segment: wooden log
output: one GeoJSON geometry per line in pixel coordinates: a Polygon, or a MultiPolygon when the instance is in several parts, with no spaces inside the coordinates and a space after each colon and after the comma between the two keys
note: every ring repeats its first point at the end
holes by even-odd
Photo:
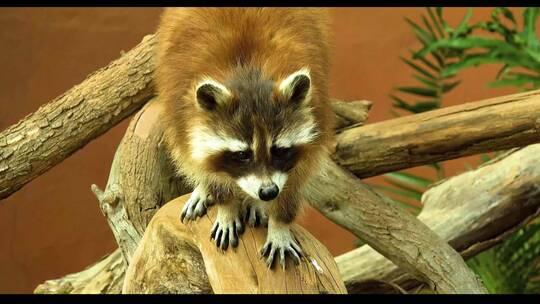
{"type": "Polygon", "coordinates": [[[146,36],[140,44],[107,66],[91,74],[81,84],[77,85],[17,123],[0,133],[0,200],[7,197],[84,146],[90,141],[108,130],[143,106],[155,94],[152,83],[153,59],[152,51],[155,40],[153,36],[146,36]]]}
{"type": "Polygon", "coordinates": [[[47,281],[37,286],[33,293],[40,294],[65,294],[69,293],[76,294],[113,294],[120,293],[124,279],[125,267],[121,251],[118,249],[112,253],[107,255],[97,262],[80,272],[67,275],[61,278],[47,281]]]}
{"type": "MultiPolygon", "coordinates": [[[[437,184],[424,193],[422,200],[424,207],[418,218],[452,246],[466,259],[501,242],[507,235],[519,228],[540,213],[540,143],[515,150],[476,169],[448,179],[437,184]]],[[[350,293],[379,292],[390,292],[388,286],[382,289],[374,290],[370,280],[375,279],[396,284],[407,290],[415,287],[420,283],[405,273],[403,269],[398,267],[368,246],[364,246],[337,257],[338,266],[350,293]]]]}
{"type": "Polygon", "coordinates": [[[334,158],[337,163],[362,178],[403,169],[474,154],[525,146],[540,141],[540,90],[483,100],[440,109],[363,126],[346,130],[336,136],[338,144],[334,158]]]}
{"type": "MultiPolygon", "coordinates": [[[[112,255],[116,259],[124,260],[126,265],[130,263],[131,259],[150,220],[158,209],[166,202],[191,191],[179,178],[174,176],[172,167],[163,148],[163,132],[159,119],[161,107],[157,99],[153,99],[138,112],[132,119],[114,157],[108,181],[104,191],[100,190],[96,185],[92,185],[92,190],[98,199],[100,207],[108,222],[119,245],[120,255],[112,255]]],[[[345,128],[351,125],[360,125],[367,116],[371,103],[367,101],[353,101],[349,102],[335,101],[337,110],[336,115],[343,122],[341,126],[345,128]]],[[[59,290],[57,286],[66,286],[65,282],[70,282],[70,288],[63,288],[68,292],[77,293],[85,288],[78,284],[94,284],[86,278],[75,280],[78,275],[85,276],[85,271],[43,283],[38,291],[42,293],[54,293],[59,290]]],[[[103,291],[115,293],[120,289],[110,288],[103,291]]],[[[95,265],[89,268],[106,270],[95,265]]],[[[101,275],[96,273],[96,280],[101,279],[101,275]]],[[[116,274],[123,277],[123,271],[116,274]]],[[[206,276],[203,272],[199,276],[206,276]]],[[[110,276],[110,280],[117,279],[110,276]]]]}
{"type": "Polygon", "coordinates": [[[263,259],[259,258],[259,251],[266,239],[266,229],[248,227],[240,239],[238,247],[229,249],[225,252],[217,249],[215,243],[210,240],[209,235],[216,212],[216,208],[210,209],[208,215],[192,223],[186,225],[179,222],[179,214],[189,194],[168,203],[159,210],[149,224],[127,270],[122,293],[249,293],[280,293],[295,294],[318,293],[346,293],[345,285],[341,279],[335,261],[327,249],[305,230],[296,224],[292,230],[306,254],[299,266],[295,266],[289,259],[285,271],[277,266],[272,270],[268,269],[263,259]]]}
{"type": "Polygon", "coordinates": [[[388,199],[378,194],[362,183],[353,175],[334,163],[330,163],[326,169],[316,176],[316,180],[312,184],[307,199],[310,204],[335,223],[353,233],[394,263],[426,284],[437,293],[487,293],[486,289],[467,266],[459,254],[424,224],[404,210],[391,204],[388,199]]]}
{"type": "Polygon", "coordinates": [[[147,104],[133,117],[115,154],[106,188],[103,193],[96,185],[92,185],[92,190],[96,195],[100,203],[100,207],[108,222],[128,264],[150,220],[158,209],[167,202],[192,190],[183,183],[181,178],[176,177],[164,146],[162,125],[156,122],[162,105],[155,99],[147,104]]]}

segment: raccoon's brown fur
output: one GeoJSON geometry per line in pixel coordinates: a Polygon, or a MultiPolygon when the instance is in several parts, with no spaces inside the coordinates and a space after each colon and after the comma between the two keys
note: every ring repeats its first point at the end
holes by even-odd
{"type": "MultiPolygon", "coordinates": [[[[236,169],[227,165],[223,154],[212,155],[203,161],[194,160],[191,156],[192,147],[186,138],[190,130],[199,125],[211,125],[217,129],[247,137],[249,132],[267,132],[270,137],[281,128],[280,116],[294,123],[296,113],[279,94],[275,85],[297,70],[308,67],[311,78],[311,106],[314,120],[320,134],[315,141],[299,147],[285,187],[268,211],[269,215],[284,223],[290,223],[296,215],[301,198],[300,188],[318,167],[318,163],[327,155],[333,132],[333,117],[328,98],[329,61],[330,55],[329,17],[325,9],[275,8],[173,8],[164,10],[157,33],[158,41],[155,79],[159,98],[165,109],[163,116],[166,128],[166,141],[176,166],[193,184],[206,183],[218,200],[225,200],[238,193],[238,187],[230,180],[236,169]],[[219,111],[203,111],[196,104],[196,87],[203,77],[209,77],[231,89],[232,97],[227,107],[219,111]],[[251,120],[247,122],[231,119],[233,111],[250,111],[251,120]]],[[[264,151],[253,151],[259,155],[265,155],[264,151]]]]}

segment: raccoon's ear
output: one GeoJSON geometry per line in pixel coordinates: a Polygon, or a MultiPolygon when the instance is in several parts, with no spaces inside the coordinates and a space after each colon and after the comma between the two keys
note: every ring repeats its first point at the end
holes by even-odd
{"type": "Polygon", "coordinates": [[[208,78],[203,80],[197,85],[196,90],[196,95],[197,103],[202,109],[211,111],[215,109],[220,105],[225,104],[230,98],[231,94],[227,88],[223,85],[211,79],[208,78]]]}
{"type": "Polygon", "coordinates": [[[297,104],[303,104],[309,102],[311,98],[311,80],[310,73],[308,68],[303,68],[291,74],[283,80],[281,82],[279,86],[280,91],[285,97],[289,102],[297,104]]]}

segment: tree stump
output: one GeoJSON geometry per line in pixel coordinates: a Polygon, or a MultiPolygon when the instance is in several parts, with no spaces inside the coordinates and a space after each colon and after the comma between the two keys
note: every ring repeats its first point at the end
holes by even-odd
{"type": "Polygon", "coordinates": [[[159,209],[149,224],[126,272],[123,293],[203,293],[232,294],[238,293],[257,294],[261,293],[300,294],[328,293],[343,294],[347,292],[333,257],[326,248],[302,227],[294,225],[292,230],[304,250],[305,256],[297,267],[288,259],[285,272],[277,263],[272,270],[266,267],[264,260],[260,258],[259,250],[265,242],[267,229],[263,227],[254,228],[247,226],[240,240],[238,247],[223,251],[219,250],[210,238],[210,232],[216,213],[216,208],[211,208],[206,216],[188,224],[181,223],[179,217],[183,205],[189,197],[189,193],[170,202],[159,209]]]}

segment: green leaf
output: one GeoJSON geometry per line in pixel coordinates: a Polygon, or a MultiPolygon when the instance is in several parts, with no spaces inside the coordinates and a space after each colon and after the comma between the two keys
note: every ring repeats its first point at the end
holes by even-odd
{"type": "Polygon", "coordinates": [[[426,165],[435,169],[437,174],[437,179],[440,180],[444,178],[445,176],[445,171],[443,166],[439,163],[434,163],[426,165]]]}
{"type": "Polygon", "coordinates": [[[429,78],[435,80],[438,78],[432,74],[428,72],[424,69],[413,62],[403,57],[400,57],[402,61],[403,61],[408,65],[420,73],[429,78]]]}
{"type": "Polygon", "coordinates": [[[435,39],[431,34],[427,32],[423,29],[417,24],[408,18],[406,17],[405,19],[408,24],[413,28],[413,31],[416,35],[418,39],[422,41],[424,45],[431,43],[435,39]]]}
{"type": "Polygon", "coordinates": [[[442,17],[442,7],[437,7],[436,10],[436,14],[438,18],[441,25],[442,25],[445,32],[448,33],[452,32],[452,29],[446,22],[442,17]]]}
{"type": "Polygon", "coordinates": [[[433,38],[434,39],[438,39],[437,35],[436,34],[433,29],[432,25],[429,22],[424,15],[421,15],[421,18],[423,23],[426,29],[427,28],[429,30],[430,34],[433,38]]]}
{"type": "Polygon", "coordinates": [[[432,89],[425,88],[419,87],[410,87],[406,86],[408,87],[398,87],[397,90],[407,93],[421,96],[432,97],[437,97],[437,91],[432,89]]]}
{"type": "MultiPolygon", "coordinates": [[[[424,63],[426,66],[430,67],[433,71],[438,72],[440,72],[440,68],[436,66],[427,59],[428,58],[422,57],[417,58],[417,59],[424,63]]],[[[411,56],[414,56],[415,52],[411,50],[410,49],[411,56]]]]}
{"type": "Polygon", "coordinates": [[[492,159],[488,156],[490,155],[485,154],[481,154],[481,156],[480,156],[482,161],[481,165],[483,163],[485,163],[491,160],[492,159]]]}
{"type": "Polygon", "coordinates": [[[487,53],[483,54],[477,54],[466,56],[463,60],[453,64],[450,64],[440,75],[445,77],[449,76],[453,76],[460,70],[468,67],[477,66],[481,64],[492,63],[500,62],[500,59],[496,58],[493,54],[487,53]]]}
{"type": "Polygon", "coordinates": [[[501,76],[506,74],[506,73],[509,69],[510,67],[506,64],[497,72],[497,76],[496,74],[495,79],[500,79],[501,76]]]}
{"type": "Polygon", "coordinates": [[[490,49],[495,49],[501,52],[516,53],[518,50],[513,46],[505,42],[493,39],[478,37],[469,37],[465,38],[443,39],[435,42],[425,47],[416,53],[413,58],[422,57],[428,53],[440,48],[448,48],[464,50],[467,49],[482,47],[490,49]]]}
{"type": "Polygon", "coordinates": [[[509,76],[488,84],[489,87],[495,87],[514,86],[519,88],[524,86],[529,85],[534,88],[540,85],[540,77],[538,76],[522,73],[509,73],[509,76]]]}
{"type": "Polygon", "coordinates": [[[488,83],[488,87],[492,88],[505,87],[510,86],[519,87],[517,88],[522,87],[530,83],[533,87],[535,84],[533,81],[531,84],[531,81],[526,79],[509,78],[505,78],[492,82],[488,83]]]}
{"type": "Polygon", "coordinates": [[[540,63],[540,52],[535,51],[532,49],[527,47],[523,49],[532,59],[538,63],[540,63]]]}
{"type": "Polygon", "coordinates": [[[525,9],[523,13],[524,27],[524,32],[527,45],[535,45],[536,42],[537,44],[536,29],[536,20],[538,16],[538,12],[539,8],[537,7],[530,7],[526,9],[525,9]]]}
{"type": "Polygon", "coordinates": [[[436,20],[431,7],[427,7],[428,14],[432,22],[435,26],[435,28],[440,37],[443,38],[445,37],[444,31],[442,29],[441,25],[438,20],[436,20]]]}
{"type": "Polygon", "coordinates": [[[436,100],[421,101],[414,104],[413,107],[414,113],[421,113],[429,111],[440,108],[440,102],[438,99],[436,100]]]}
{"type": "Polygon", "coordinates": [[[399,189],[399,188],[382,185],[371,185],[371,187],[378,190],[396,194],[403,197],[413,199],[419,201],[421,200],[422,193],[418,191],[411,191],[407,189],[399,189]]]}
{"type": "Polygon", "coordinates": [[[445,93],[449,92],[451,90],[461,83],[461,81],[459,80],[454,82],[448,83],[443,83],[442,92],[445,93]]]}
{"type": "Polygon", "coordinates": [[[469,8],[467,11],[467,12],[457,27],[452,36],[455,37],[457,37],[465,33],[469,29],[468,22],[470,19],[472,15],[472,10],[469,8]]]}
{"type": "Polygon", "coordinates": [[[429,80],[418,75],[413,75],[414,78],[425,84],[431,88],[435,90],[438,90],[439,86],[440,85],[436,82],[429,80]]]}
{"type": "Polygon", "coordinates": [[[423,187],[425,188],[429,186],[429,185],[434,182],[430,180],[422,177],[407,173],[403,172],[393,172],[385,174],[385,176],[389,177],[404,183],[404,184],[413,186],[418,187],[423,187]]]}
{"type": "Polygon", "coordinates": [[[505,7],[499,7],[494,10],[495,11],[502,12],[505,17],[513,23],[514,29],[516,28],[517,24],[512,12],[507,8],[505,7]]]}
{"type": "Polygon", "coordinates": [[[397,118],[397,117],[401,117],[402,115],[399,113],[391,109],[390,112],[393,116],[397,118]]]}

